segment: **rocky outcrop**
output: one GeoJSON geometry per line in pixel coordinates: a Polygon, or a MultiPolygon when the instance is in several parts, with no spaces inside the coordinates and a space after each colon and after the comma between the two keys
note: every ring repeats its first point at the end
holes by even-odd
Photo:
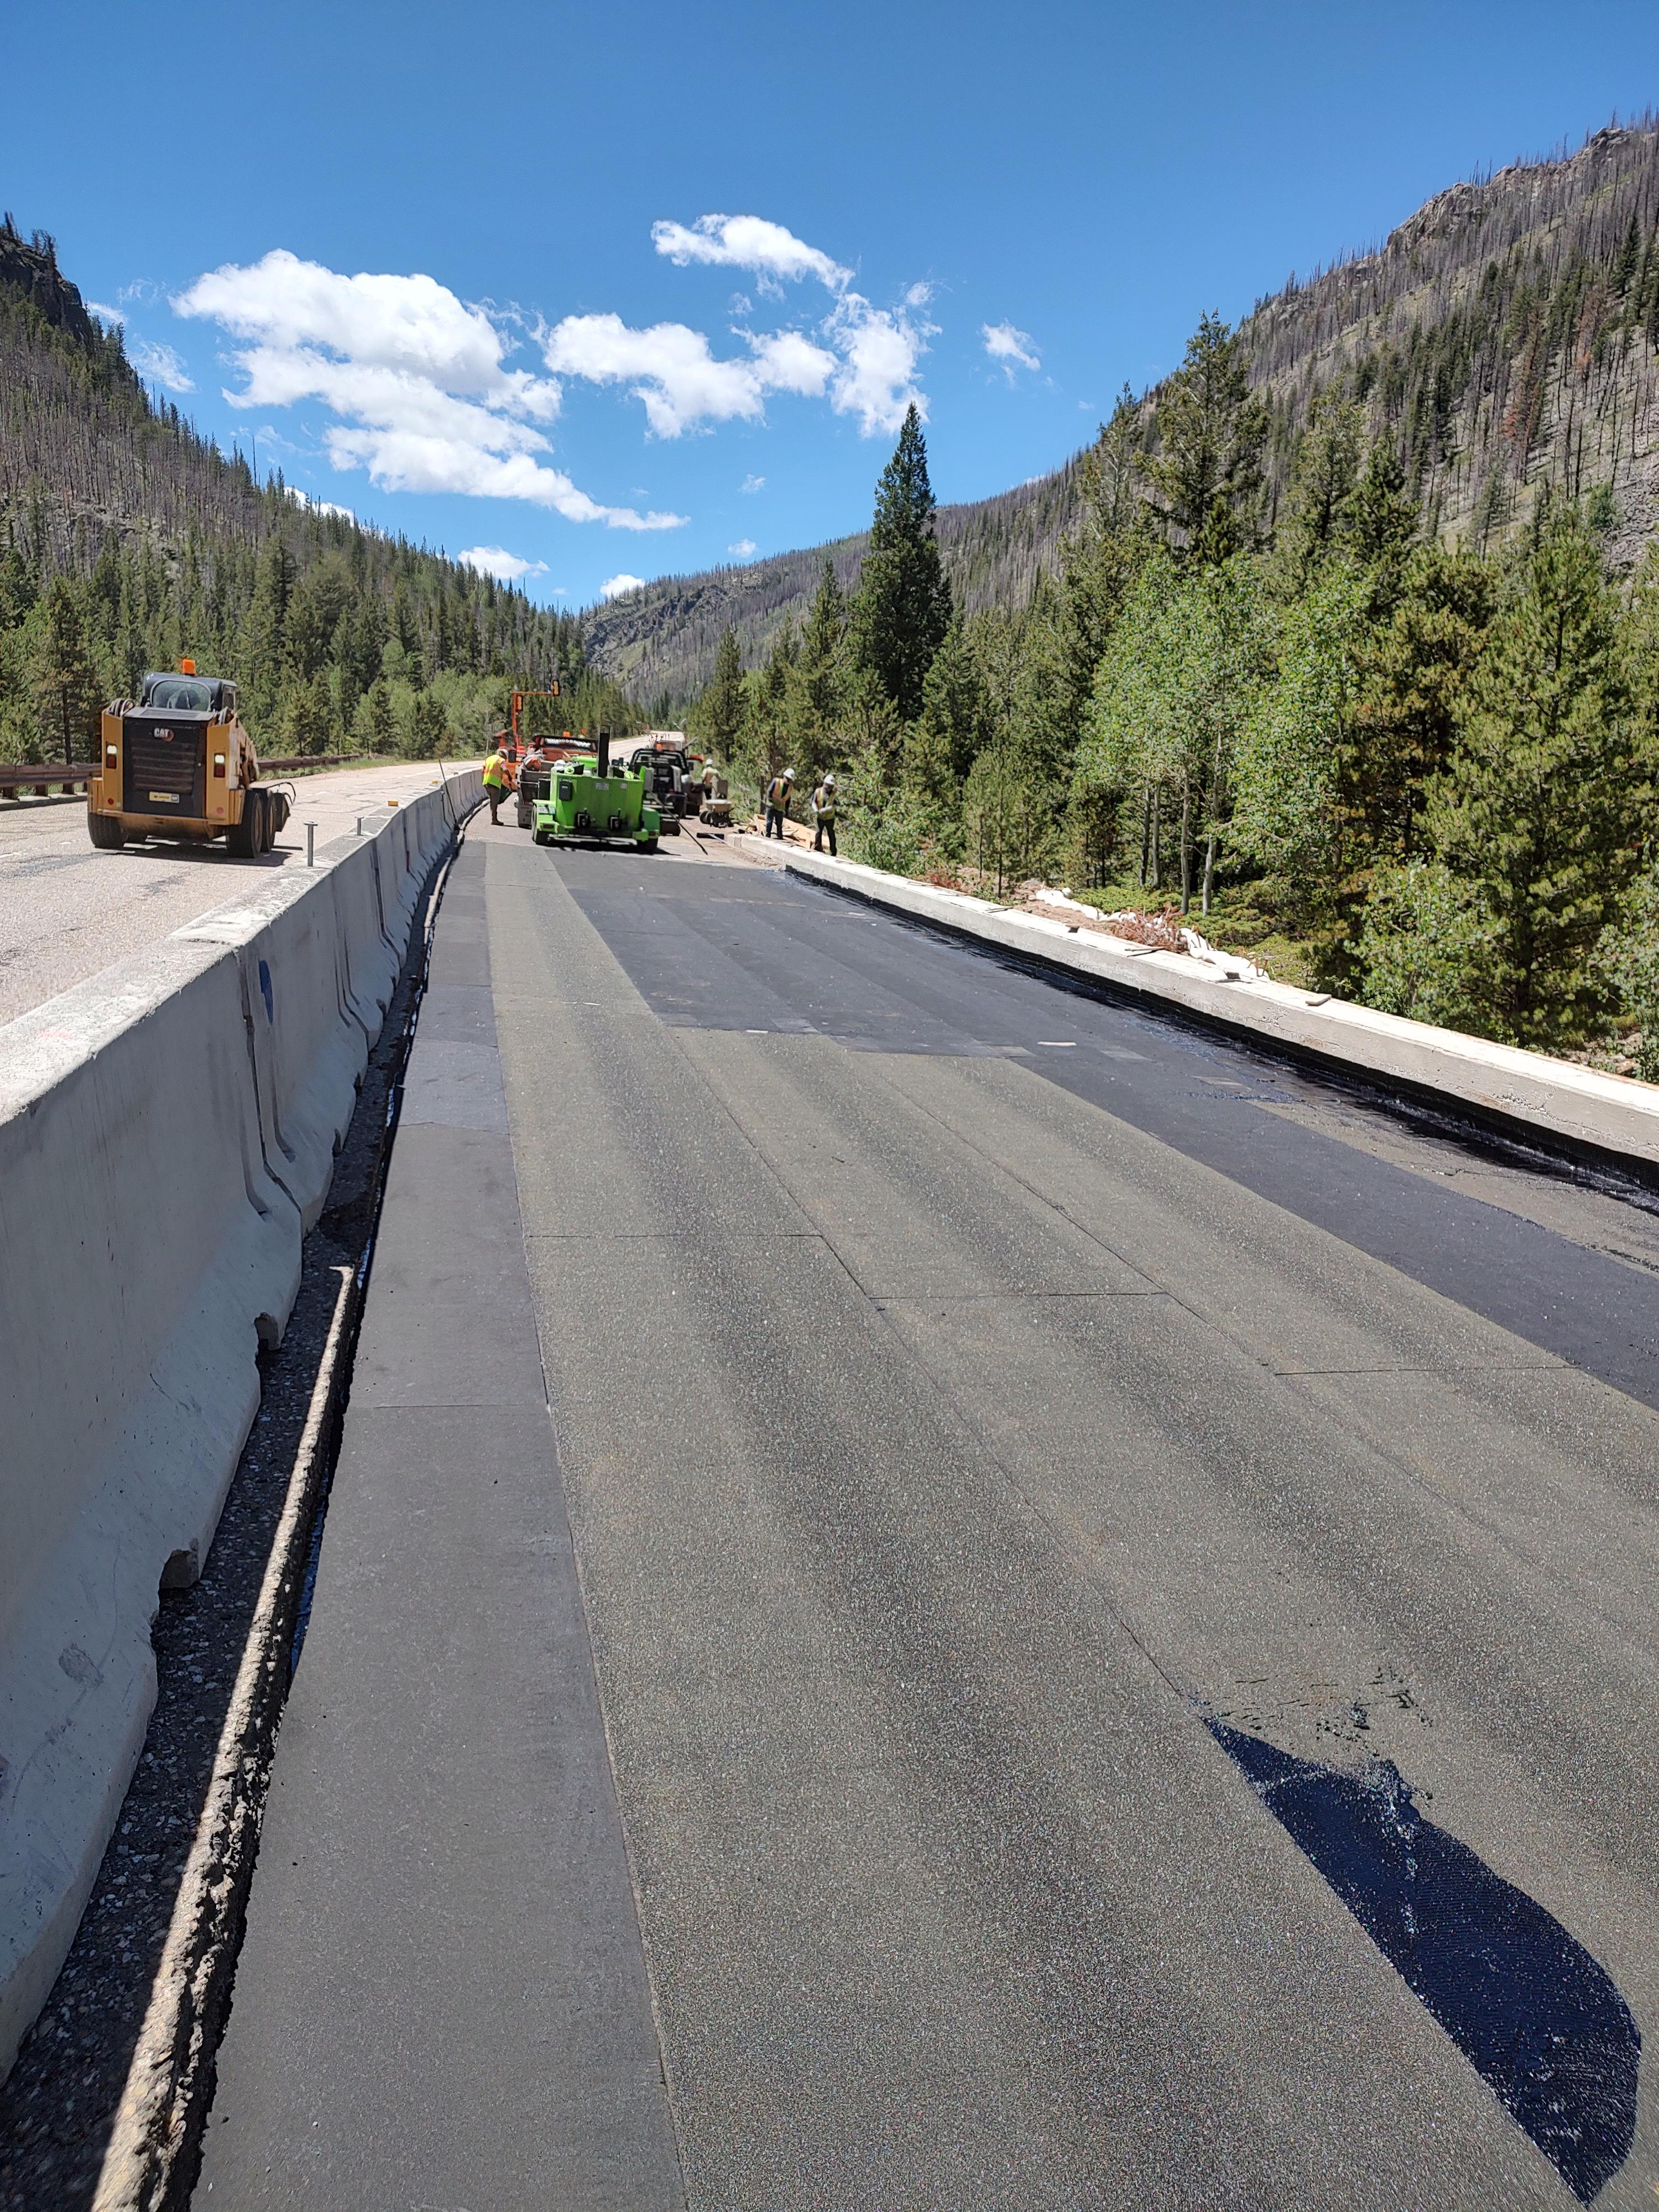
{"type": "Polygon", "coordinates": [[[57,263],[56,242],[49,234],[37,230],[27,241],[18,232],[9,213],[0,223],[0,284],[27,297],[48,323],[69,334],[90,351],[97,348],[99,334],[76,287],[62,275],[57,263]]]}

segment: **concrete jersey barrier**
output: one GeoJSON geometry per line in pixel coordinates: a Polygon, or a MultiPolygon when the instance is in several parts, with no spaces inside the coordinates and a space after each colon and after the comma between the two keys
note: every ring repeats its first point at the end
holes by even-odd
{"type": "Polygon", "coordinates": [[[1167,952],[961,893],[792,846],[783,854],[787,871],[859,896],[872,902],[1088,978],[1148,1004],[1173,1006],[1232,1031],[1447,1103],[1571,1153],[1609,1156],[1650,1181],[1659,1178],[1659,1087],[1413,1021],[1246,973],[1249,963],[1167,952]]]}
{"type": "Polygon", "coordinates": [[[260,887],[0,1029],[0,2076],[4,2075],[68,1948],[143,1741],[156,1681],[149,1634],[161,1586],[194,1579],[258,1402],[258,1346],[278,1340],[298,1289],[301,1238],[324,1206],[336,1152],[398,976],[423,882],[481,793],[474,769],[322,850],[314,868],[289,866],[260,887]]]}

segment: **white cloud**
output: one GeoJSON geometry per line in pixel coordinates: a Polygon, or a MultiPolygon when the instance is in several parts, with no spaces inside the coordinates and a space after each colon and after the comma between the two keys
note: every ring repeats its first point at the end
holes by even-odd
{"type": "Polygon", "coordinates": [[[746,559],[754,555],[757,549],[756,542],[746,537],[728,545],[727,552],[742,559],[746,559]]]}
{"type": "Polygon", "coordinates": [[[879,309],[850,287],[850,272],[778,225],[757,218],[706,216],[693,227],[659,222],[653,234],[659,252],[682,264],[693,260],[743,265],[772,283],[784,276],[816,276],[836,296],[815,335],[793,328],[765,334],[738,330],[749,353],[719,359],[704,334],[677,322],[635,330],[612,313],[568,317],[544,335],[544,360],[554,374],[603,383],[626,383],[644,405],[650,429],[657,437],[675,438],[703,422],[763,419],[767,398],[775,392],[829,399],[836,412],[857,416],[863,435],[896,430],[911,403],[927,413],[915,372],[933,328],[921,314],[932,287],[915,284],[898,310],[879,309]]]}
{"type": "Polygon", "coordinates": [[[459,562],[502,582],[516,582],[527,576],[542,575],[547,574],[548,565],[544,561],[532,561],[513,554],[502,547],[480,545],[461,551],[456,557],[459,562]]]}
{"type": "Polygon", "coordinates": [[[901,426],[908,406],[914,403],[925,421],[927,404],[916,381],[917,365],[935,326],[914,319],[906,312],[877,309],[860,295],[849,292],[843,297],[826,328],[832,329],[842,362],[832,385],[831,403],[837,412],[859,415],[862,435],[894,432],[901,426]]]}
{"type": "Polygon", "coordinates": [[[774,283],[812,276],[838,295],[850,283],[852,272],[835,263],[830,256],[802,241],[782,226],[757,216],[712,214],[702,216],[691,228],[670,220],[654,222],[652,235],[657,252],[682,266],[691,263],[744,268],[774,283]]]}
{"type": "Polygon", "coordinates": [[[550,369],[599,383],[627,382],[644,405],[649,427],[658,437],[676,438],[701,422],[760,418],[768,393],[781,391],[820,397],[837,368],[835,356],[795,331],[747,339],[750,355],[717,359],[704,335],[680,323],[662,323],[644,330],[630,328],[615,313],[568,317],[545,335],[544,356],[550,369]]]}
{"type": "Polygon", "coordinates": [[[180,356],[168,344],[133,337],[127,343],[128,357],[141,374],[176,393],[187,393],[196,389],[180,356]]]}
{"type": "Polygon", "coordinates": [[[331,460],[338,468],[362,467],[380,489],[518,498],[551,508],[571,520],[638,530],[677,527],[683,517],[599,504],[538,457],[550,450],[544,428],[559,413],[562,394],[558,382],[506,367],[504,337],[481,308],[467,306],[429,276],[366,274],[347,276],[278,248],[249,267],[227,265],[200,278],[172,303],[179,314],[210,318],[245,344],[234,358],[246,381],[225,397],[236,407],[287,406],[307,399],[322,402],[336,418],[324,434],[331,460]]]}
{"type": "Polygon", "coordinates": [[[122,309],[89,300],[84,302],[88,312],[96,317],[107,326],[123,326],[126,319],[122,309]]]}
{"type": "Polygon", "coordinates": [[[602,600],[607,601],[644,586],[646,580],[623,572],[607,580],[599,586],[599,595],[602,600]]]}
{"type": "Polygon", "coordinates": [[[287,495],[295,504],[313,512],[335,516],[355,522],[357,519],[354,510],[343,505],[314,499],[296,486],[286,485],[287,495]]]}
{"type": "Polygon", "coordinates": [[[985,354],[1003,368],[1011,384],[1013,380],[1017,366],[1035,372],[1041,368],[1041,360],[1036,352],[1030,334],[1006,322],[997,325],[981,325],[985,354]]]}
{"type": "Polygon", "coordinates": [[[752,473],[745,476],[739,488],[740,491],[744,494],[755,494],[764,489],[766,479],[764,476],[752,473]]]}

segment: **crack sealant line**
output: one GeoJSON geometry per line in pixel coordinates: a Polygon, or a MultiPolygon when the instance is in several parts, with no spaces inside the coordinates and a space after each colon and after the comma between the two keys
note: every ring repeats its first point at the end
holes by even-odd
{"type": "MultiPolygon", "coordinates": [[[[290,1682],[289,1650],[307,1591],[313,1540],[331,1476],[397,1119],[394,1105],[385,1134],[371,1225],[357,1264],[338,1266],[336,1301],[285,1499],[216,1750],[212,1774],[92,2203],[91,2212],[180,2212],[188,2201],[251,1889],[275,1739],[290,1682]]],[[[401,1043],[405,1064],[425,987],[438,906],[465,836],[465,822],[427,887],[419,969],[401,1043]]],[[[401,1096],[402,1063],[389,1085],[394,1101],[401,1096]]]]}

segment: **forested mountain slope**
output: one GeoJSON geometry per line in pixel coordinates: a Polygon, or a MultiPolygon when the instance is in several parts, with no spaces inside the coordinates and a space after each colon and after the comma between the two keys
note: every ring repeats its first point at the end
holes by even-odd
{"type": "MultiPolygon", "coordinates": [[[[735,628],[745,664],[757,662],[785,622],[801,623],[830,561],[843,589],[851,589],[867,544],[867,532],[738,567],[653,582],[585,616],[582,631],[592,661],[625,685],[630,694],[678,714],[710,678],[720,635],[728,624],[735,628]]],[[[934,524],[960,607],[968,612],[1025,600],[1075,517],[1077,462],[1032,483],[984,501],[939,507],[934,524]]]]}
{"type": "Polygon", "coordinates": [[[573,710],[637,726],[611,686],[582,688],[585,659],[575,620],[532,605],[523,593],[338,513],[306,507],[278,479],[259,485],[240,456],[227,458],[168,405],[153,402],[125,356],[120,336],[90,318],[45,233],[24,240],[8,215],[0,227],[0,760],[60,753],[64,723],[93,742],[100,700],[132,689],[144,666],[170,665],[182,652],[240,681],[249,723],[272,750],[328,752],[352,744],[418,751],[482,741],[511,682],[544,684],[557,667],[569,684],[573,710]]]}
{"type": "MultiPolygon", "coordinates": [[[[1427,203],[1374,252],[1357,256],[1260,304],[1241,329],[1253,384],[1270,410],[1260,523],[1270,532],[1288,484],[1297,439],[1319,393],[1339,385],[1364,402],[1371,428],[1393,439],[1433,532],[1482,544],[1516,521],[1546,481],[1578,497],[1609,487],[1608,542],[1615,562],[1627,566],[1659,528],[1659,407],[1656,406],[1656,347],[1659,345],[1659,133],[1647,117],[1633,127],[1602,130],[1571,157],[1516,164],[1481,182],[1459,183],[1427,203]]],[[[746,665],[757,662],[785,621],[802,620],[829,555],[844,588],[854,579],[866,540],[861,535],[752,564],[654,583],[586,615],[584,631],[592,659],[642,696],[680,705],[708,682],[721,629],[734,623],[746,665]]],[[[992,500],[939,509],[937,532],[963,611],[1023,605],[1076,514],[1077,461],[992,500]]],[[[1157,390],[1141,403],[1146,443],[1157,448],[1157,390]]]]}
{"type": "Polygon", "coordinates": [[[1482,183],[1460,183],[1429,201],[1375,252],[1358,257],[1261,305],[1243,327],[1254,383],[1273,409],[1270,483],[1282,492],[1296,437],[1316,394],[1340,380],[1366,403],[1374,428],[1391,433],[1414,489],[1442,533],[1483,538],[1515,518],[1528,489],[1547,481],[1576,499],[1608,485],[1618,514],[1609,520],[1615,556],[1631,560],[1659,525],[1654,477],[1659,447],[1655,365],[1659,339],[1659,134],[1647,118],[1639,126],[1603,130],[1570,159],[1512,166],[1482,183]]]}

